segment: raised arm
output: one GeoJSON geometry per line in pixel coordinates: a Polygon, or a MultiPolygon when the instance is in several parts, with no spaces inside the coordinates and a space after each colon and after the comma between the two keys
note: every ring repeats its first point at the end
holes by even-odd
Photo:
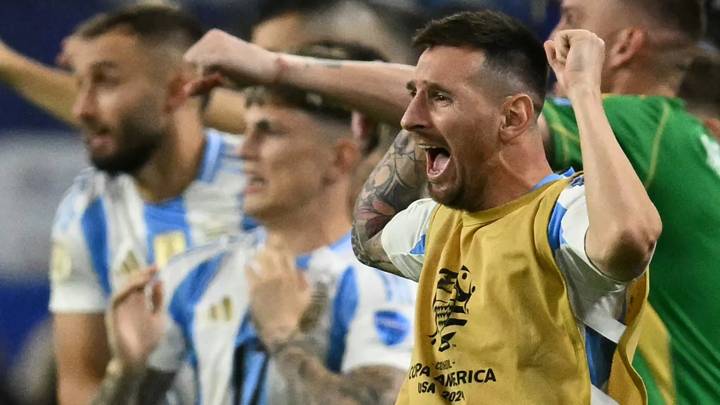
{"type": "Polygon", "coordinates": [[[591,261],[602,271],[611,277],[622,281],[629,280],[641,274],[649,263],[662,227],[659,215],[627,158],[617,142],[604,112],[600,87],[600,76],[604,58],[604,42],[593,33],[583,30],[559,31],[552,41],[547,41],[545,47],[549,62],[572,103],[578,124],[585,175],[585,183],[589,222],[589,227],[586,237],[586,250],[591,261]]]}
{"type": "Polygon", "coordinates": [[[386,224],[399,212],[405,209],[414,201],[422,197],[426,183],[424,155],[417,150],[411,134],[402,130],[397,136],[392,146],[367,179],[355,205],[352,233],[352,243],[354,251],[359,260],[365,264],[399,275],[402,275],[391,262],[382,245],[381,240],[382,231],[386,224]]]}
{"type": "Polygon", "coordinates": [[[71,125],[77,125],[72,113],[72,107],[76,94],[76,88],[74,80],[68,72],[44,65],[14,51],[5,44],[0,41],[0,81],[30,102],[44,110],[60,120],[71,125]]]}
{"type": "MultiPolygon", "coordinates": [[[[0,81],[28,101],[61,121],[76,127],[78,123],[72,112],[72,109],[77,93],[75,80],[70,72],[42,64],[14,51],[0,40],[0,81]]],[[[204,112],[204,120],[207,125],[222,131],[241,134],[245,129],[244,114],[245,101],[240,93],[227,89],[217,89],[213,94],[209,104],[204,112]]]]}
{"type": "Polygon", "coordinates": [[[211,30],[186,53],[186,59],[200,68],[209,75],[190,88],[191,92],[201,92],[219,83],[212,77],[212,73],[220,73],[238,85],[259,84],[273,84],[294,86],[323,94],[381,121],[398,124],[410,99],[405,89],[405,85],[414,67],[406,65],[377,62],[364,62],[328,60],[271,52],[219,30],[211,30]]]}

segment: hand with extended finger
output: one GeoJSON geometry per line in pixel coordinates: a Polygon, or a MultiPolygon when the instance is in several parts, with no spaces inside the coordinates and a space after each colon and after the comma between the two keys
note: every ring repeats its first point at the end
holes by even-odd
{"type": "Polygon", "coordinates": [[[237,85],[270,84],[275,82],[280,72],[279,55],[247,42],[220,30],[214,29],[208,32],[194,45],[187,51],[184,57],[186,61],[196,66],[201,71],[201,78],[188,85],[187,90],[189,94],[201,94],[208,91],[214,87],[223,84],[225,77],[237,85]]]}
{"type": "Polygon", "coordinates": [[[284,344],[298,330],[303,317],[311,302],[312,292],[305,275],[296,267],[294,256],[282,248],[270,248],[266,247],[246,269],[246,273],[250,286],[251,311],[254,323],[263,343],[272,351],[275,346],[284,344]]]}
{"type": "Polygon", "coordinates": [[[605,56],[605,42],[592,32],[585,30],[564,30],[556,33],[551,40],[546,41],[544,45],[549,64],[554,71],[561,86],[569,93],[574,89],[582,88],[600,91],[601,77],[605,56]]]}
{"type": "Polygon", "coordinates": [[[110,310],[106,318],[108,333],[111,347],[115,360],[120,362],[122,366],[132,372],[143,370],[148,357],[158,344],[164,334],[166,318],[162,305],[163,297],[161,284],[155,280],[157,269],[151,268],[146,271],[134,274],[128,284],[114,296],[110,310]]]}

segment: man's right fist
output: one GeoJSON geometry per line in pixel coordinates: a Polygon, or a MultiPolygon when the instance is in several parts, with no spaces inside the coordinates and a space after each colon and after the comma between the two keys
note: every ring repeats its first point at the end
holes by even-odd
{"type": "Polygon", "coordinates": [[[213,29],[208,32],[194,45],[187,51],[184,57],[187,62],[197,67],[201,74],[201,78],[189,85],[188,90],[191,94],[203,93],[215,86],[222,84],[223,78],[228,79],[238,85],[264,85],[276,83],[281,70],[280,54],[268,51],[256,45],[249,43],[218,29],[213,29]]]}

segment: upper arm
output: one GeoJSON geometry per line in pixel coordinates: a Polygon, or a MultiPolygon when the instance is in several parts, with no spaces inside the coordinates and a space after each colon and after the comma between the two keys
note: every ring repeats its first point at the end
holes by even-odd
{"type": "Polygon", "coordinates": [[[58,395],[60,403],[70,405],[88,403],[96,394],[105,373],[105,369],[110,358],[110,353],[108,345],[103,313],[57,313],[53,315],[54,344],[58,373],[58,395]]]}
{"type": "Polygon", "coordinates": [[[589,311],[594,307],[601,306],[611,313],[612,318],[618,319],[621,314],[625,295],[626,283],[615,279],[609,274],[594,264],[592,257],[588,253],[586,243],[589,221],[584,190],[581,180],[576,179],[572,185],[562,193],[551,216],[548,232],[551,247],[555,253],[556,262],[568,281],[570,294],[574,309],[579,312],[578,317],[589,311]]]}

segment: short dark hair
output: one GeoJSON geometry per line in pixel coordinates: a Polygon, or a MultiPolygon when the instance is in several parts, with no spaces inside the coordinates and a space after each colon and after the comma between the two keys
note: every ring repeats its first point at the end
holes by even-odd
{"type": "Polygon", "coordinates": [[[720,85],[716,85],[720,82],[720,54],[717,52],[709,52],[695,58],[686,74],[678,92],[678,96],[686,101],[689,110],[706,111],[714,115],[720,114],[720,85]]]}
{"type": "Polygon", "coordinates": [[[199,22],[191,15],[177,8],[158,5],[135,5],[124,7],[108,13],[101,13],[82,23],[76,29],[73,35],[87,39],[92,39],[119,28],[126,28],[143,40],[153,43],[171,44],[183,49],[189,48],[204,35],[205,30],[199,22]]]}
{"type": "Polygon", "coordinates": [[[339,1],[335,0],[266,0],[259,5],[257,23],[261,23],[267,20],[289,13],[297,12],[303,14],[326,9],[331,7],[339,1]]]}
{"type": "MultiPolygon", "coordinates": [[[[351,109],[320,94],[303,90],[298,88],[285,86],[254,86],[245,90],[246,98],[246,105],[249,107],[257,104],[261,105],[267,102],[279,102],[330,118],[349,121],[352,113],[351,109]]],[[[383,54],[373,48],[357,43],[348,43],[330,40],[323,40],[304,45],[297,53],[298,55],[333,60],[382,61],[387,61],[383,54]]]]}
{"type": "Polygon", "coordinates": [[[695,42],[700,41],[706,32],[707,24],[707,17],[705,9],[704,0],[620,0],[626,1],[653,19],[661,25],[669,28],[681,34],[691,41],[695,42]]]}
{"type": "Polygon", "coordinates": [[[521,83],[532,98],[537,114],[541,111],[544,100],[547,83],[548,67],[543,46],[534,34],[519,21],[502,13],[488,10],[481,11],[462,12],[430,22],[418,32],[413,41],[414,45],[421,50],[437,46],[467,47],[483,51],[486,59],[485,66],[496,72],[509,75],[508,81],[521,83]]]}

